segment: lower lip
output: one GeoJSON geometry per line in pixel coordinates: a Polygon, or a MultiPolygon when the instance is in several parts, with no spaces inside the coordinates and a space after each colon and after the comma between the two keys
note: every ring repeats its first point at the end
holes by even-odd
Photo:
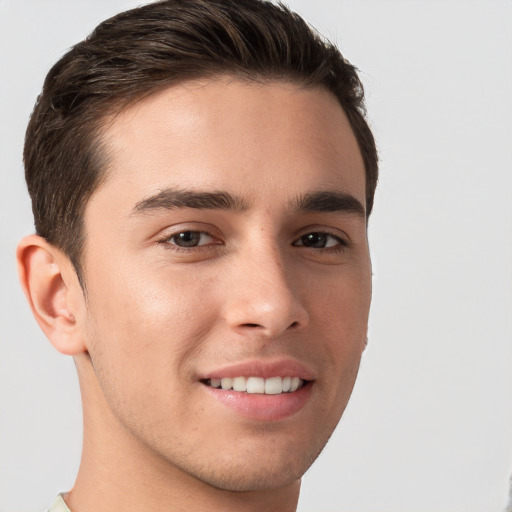
{"type": "Polygon", "coordinates": [[[297,391],[290,393],[283,393],[275,395],[255,394],[230,390],[223,390],[219,388],[215,388],[202,384],[206,391],[225,406],[248,419],[259,421],[278,421],[289,417],[297,413],[304,407],[311,396],[313,382],[308,382],[297,391]]]}

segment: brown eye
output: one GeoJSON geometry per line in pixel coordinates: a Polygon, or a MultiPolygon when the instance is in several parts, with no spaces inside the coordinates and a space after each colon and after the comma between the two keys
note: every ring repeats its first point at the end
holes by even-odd
{"type": "Polygon", "coordinates": [[[197,231],[185,231],[173,235],[168,239],[168,243],[182,247],[195,247],[208,244],[212,242],[213,238],[208,234],[203,232],[197,231]]]}
{"type": "Polygon", "coordinates": [[[345,245],[344,241],[337,237],[328,233],[320,232],[312,232],[304,235],[299,238],[293,245],[302,246],[310,248],[316,248],[320,249],[332,247],[340,245],[345,245]]]}

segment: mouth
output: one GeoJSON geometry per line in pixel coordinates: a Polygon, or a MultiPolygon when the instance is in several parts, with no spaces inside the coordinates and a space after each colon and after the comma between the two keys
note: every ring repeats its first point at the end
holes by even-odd
{"type": "Polygon", "coordinates": [[[255,376],[239,376],[234,378],[230,377],[203,379],[201,382],[207,386],[228,391],[233,391],[250,394],[254,394],[277,395],[285,393],[294,393],[311,381],[304,380],[296,376],[287,376],[283,377],[277,376],[266,378],[255,376]]]}
{"type": "Polygon", "coordinates": [[[199,382],[209,398],[236,415],[252,421],[265,422],[274,422],[283,420],[297,414],[311,401],[314,385],[318,375],[305,365],[288,357],[274,360],[262,360],[254,359],[216,369],[199,376],[199,382]]]}

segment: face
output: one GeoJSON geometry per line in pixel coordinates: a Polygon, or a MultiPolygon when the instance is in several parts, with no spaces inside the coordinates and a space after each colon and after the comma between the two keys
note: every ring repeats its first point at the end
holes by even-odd
{"type": "Polygon", "coordinates": [[[156,454],[169,467],[219,488],[235,490],[274,488],[297,480],[318,455],[338,422],[350,396],[364,348],[371,291],[371,271],[366,233],[364,165],[353,134],[338,101],[329,92],[276,82],[260,84],[222,79],[190,82],[166,89],[125,110],[106,128],[105,139],[111,159],[107,177],[88,203],[85,218],[87,240],[84,263],[87,292],[84,335],[97,382],[114,422],[123,427],[142,457],[156,454]]]}

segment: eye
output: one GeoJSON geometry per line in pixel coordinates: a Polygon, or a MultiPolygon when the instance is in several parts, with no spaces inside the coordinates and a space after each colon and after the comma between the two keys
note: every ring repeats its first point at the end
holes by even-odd
{"type": "Polygon", "coordinates": [[[331,234],[323,232],[312,232],[301,236],[293,245],[297,246],[301,246],[318,249],[322,249],[340,246],[345,246],[346,242],[340,238],[331,234]]]}
{"type": "Polygon", "coordinates": [[[181,247],[195,247],[210,244],[214,241],[214,238],[206,232],[196,231],[184,231],[174,234],[167,238],[164,242],[181,247]]]}

